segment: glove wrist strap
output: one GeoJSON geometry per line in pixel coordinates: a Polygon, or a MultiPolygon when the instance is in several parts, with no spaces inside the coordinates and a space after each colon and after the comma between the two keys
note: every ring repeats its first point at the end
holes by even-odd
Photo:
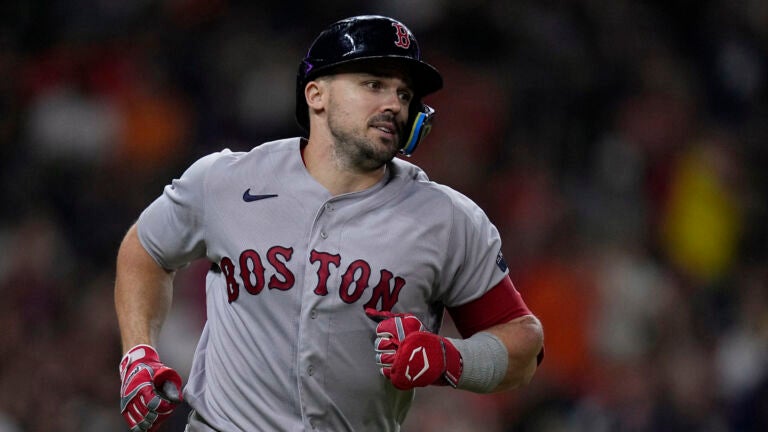
{"type": "Polygon", "coordinates": [[[446,385],[446,384],[456,389],[463,373],[463,361],[460,353],[448,338],[440,337],[440,342],[443,354],[443,362],[445,369],[442,376],[442,380],[438,384],[446,385]]]}
{"type": "Polygon", "coordinates": [[[490,393],[500,384],[506,375],[508,364],[508,353],[506,348],[498,337],[488,332],[480,332],[467,339],[459,339],[447,338],[460,354],[463,361],[463,368],[459,379],[456,388],[479,393],[490,393]]]}
{"type": "Polygon", "coordinates": [[[159,357],[157,351],[152,346],[144,344],[139,344],[129,349],[122,358],[119,364],[119,371],[122,379],[127,368],[133,363],[138,360],[148,357],[156,361],[159,357]]]}
{"type": "MultiPolygon", "coordinates": [[[[147,344],[139,344],[135,346],[126,351],[124,357],[129,355],[140,349],[142,349],[150,351],[155,353],[156,354],[157,352],[155,348],[147,344]]],[[[144,356],[145,355],[138,355],[135,357],[140,358],[144,356]]]]}

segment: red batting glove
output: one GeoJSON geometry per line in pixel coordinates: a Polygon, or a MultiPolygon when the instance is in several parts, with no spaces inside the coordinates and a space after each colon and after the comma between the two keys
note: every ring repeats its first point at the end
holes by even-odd
{"type": "Polygon", "coordinates": [[[401,342],[407,335],[416,332],[425,330],[425,328],[419,319],[415,315],[406,313],[395,313],[388,311],[380,311],[370,308],[366,308],[365,312],[368,317],[379,323],[376,328],[377,338],[374,343],[376,354],[377,365],[380,366],[380,371],[385,377],[389,378],[390,368],[394,358],[395,353],[401,342]]]}
{"type": "Polygon", "coordinates": [[[128,351],[120,362],[121,392],[121,400],[120,404],[121,412],[132,432],[155,432],[161,423],[171,415],[174,409],[182,400],[181,394],[182,382],[180,375],[174,370],[161,363],[155,349],[148,345],[138,345],[128,351]]]}
{"type": "Polygon", "coordinates": [[[427,331],[419,319],[414,314],[397,314],[366,309],[366,314],[374,320],[380,321],[376,328],[377,338],[374,344],[376,353],[377,363],[382,374],[390,380],[396,388],[404,390],[431,385],[449,385],[455,388],[462,373],[462,362],[461,355],[451,342],[445,338],[427,331]]]}

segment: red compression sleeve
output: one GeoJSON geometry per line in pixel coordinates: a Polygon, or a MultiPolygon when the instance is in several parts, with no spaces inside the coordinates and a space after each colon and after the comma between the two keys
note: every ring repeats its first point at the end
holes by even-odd
{"type": "Polygon", "coordinates": [[[479,298],[466,304],[448,309],[449,313],[462,337],[467,338],[478,332],[498,324],[504,323],[524,315],[532,314],[515,288],[510,278],[507,276],[494,287],[479,298]]]}

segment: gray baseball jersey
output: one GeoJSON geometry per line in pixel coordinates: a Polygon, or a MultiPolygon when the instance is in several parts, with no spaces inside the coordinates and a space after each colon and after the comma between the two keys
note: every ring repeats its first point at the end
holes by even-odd
{"type": "Polygon", "coordinates": [[[506,265],[497,263],[501,247],[499,234],[478,205],[456,191],[429,181],[421,169],[398,158],[389,163],[383,180],[367,190],[334,197],[309,175],[302,161],[299,137],[262,144],[249,152],[222,151],[199,159],[141,214],[138,223],[139,239],[154,259],[166,269],[176,269],[201,256],[216,264],[207,276],[207,322],[202,333],[184,395],[189,404],[214,428],[227,431],[377,430],[398,431],[411,402],[414,392],[397,390],[379,373],[373,348],[376,324],[365,315],[364,307],[414,313],[433,331],[439,331],[444,307],[460,306],[481,296],[507,275],[506,265]]]}

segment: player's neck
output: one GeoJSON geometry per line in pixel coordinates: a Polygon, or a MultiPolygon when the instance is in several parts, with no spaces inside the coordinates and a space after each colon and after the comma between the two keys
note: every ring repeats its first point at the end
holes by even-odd
{"type": "Polygon", "coordinates": [[[334,196],[361,191],[370,188],[380,181],[386,172],[386,165],[371,171],[357,171],[345,168],[334,159],[331,152],[319,143],[310,142],[301,147],[302,151],[302,158],[309,174],[334,196]]]}

